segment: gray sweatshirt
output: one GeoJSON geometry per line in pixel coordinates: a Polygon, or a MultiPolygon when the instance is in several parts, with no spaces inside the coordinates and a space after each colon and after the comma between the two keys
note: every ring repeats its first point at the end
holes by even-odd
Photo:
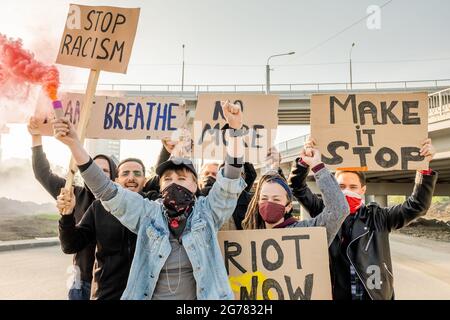
{"type": "Polygon", "coordinates": [[[319,215],[314,218],[297,222],[290,225],[287,227],[312,227],[323,226],[326,228],[328,244],[330,246],[344,221],[349,214],[349,207],[344,195],[341,190],[335,178],[328,169],[324,167],[315,173],[314,174],[316,182],[322,193],[324,206],[323,210],[319,215]]]}

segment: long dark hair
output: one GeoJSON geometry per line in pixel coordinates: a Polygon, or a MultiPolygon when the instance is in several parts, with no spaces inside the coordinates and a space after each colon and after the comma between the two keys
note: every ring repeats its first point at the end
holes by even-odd
{"type": "MultiPolygon", "coordinates": [[[[244,230],[261,229],[265,229],[266,227],[264,221],[259,213],[259,202],[261,194],[261,190],[264,183],[278,183],[276,180],[282,179],[284,181],[286,180],[278,174],[266,174],[261,177],[256,187],[255,193],[250,202],[244,219],[242,222],[242,227],[244,230]]],[[[287,193],[288,205],[292,200],[287,193]]]]}

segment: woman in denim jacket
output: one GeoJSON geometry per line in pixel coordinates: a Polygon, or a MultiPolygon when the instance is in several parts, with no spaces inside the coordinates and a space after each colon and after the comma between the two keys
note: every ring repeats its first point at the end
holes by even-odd
{"type": "Polygon", "coordinates": [[[234,295],[230,287],[219,245],[216,235],[223,223],[231,218],[239,196],[247,185],[241,177],[243,148],[242,133],[242,113],[240,108],[228,102],[222,102],[223,112],[229,126],[227,133],[228,143],[226,165],[217,175],[217,181],[207,197],[197,197],[197,176],[191,161],[184,159],[170,159],[158,166],[157,173],[160,177],[161,190],[163,198],[156,201],[151,201],[125,189],[107,179],[91,159],[80,143],[72,126],[65,120],[53,120],[54,136],[69,147],[86,183],[95,196],[102,201],[103,206],[131,231],[137,234],[137,245],[127,285],[121,299],[174,299],[178,300],[201,299],[233,299],[234,295]]]}

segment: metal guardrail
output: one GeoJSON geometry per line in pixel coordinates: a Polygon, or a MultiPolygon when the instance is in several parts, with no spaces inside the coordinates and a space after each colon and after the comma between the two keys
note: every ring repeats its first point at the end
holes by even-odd
{"type": "Polygon", "coordinates": [[[293,149],[304,147],[303,146],[309,136],[309,134],[308,134],[306,135],[305,135],[288,140],[281,142],[276,145],[277,150],[281,153],[286,153],[293,149]]]}
{"type": "Polygon", "coordinates": [[[450,119],[450,88],[449,88],[428,95],[429,111],[429,118],[430,122],[439,121],[445,119],[450,119]]]}
{"type": "MultiPolygon", "coordinates": [[[[281,84],[271,84],[271,92],[303,92],[308,93],[332,91],[339,90],[343,91],[358,90],[382,91],[382,90],[426,88],[438,90],[443,87],[450,86],[450,79],[437,79],[435,80],[388,81],[372,82],[354,82],[351,87],[349,83],[303,83],[281,84]]],[[[181,85],[171,84],[99,84],[97,88],[99,90],[135,91],[140,92],[150,91],[163,92],[192,93],[196,94],[200,93],[217,92],[265,92],[265,84],[209,84],[183,85],[183,92],[181,85]]],[[[86,84],[63,84],[63,88],[67,90],[81,90],[85,88],[86,84]]]]}
{"type": "Polygon", "coordinates": [[[277,150],[279,151],[282,161],[283,163],[283,159],[288,158],[292,156],[297,156],[299,152],[299,150],[303,147],[309,136],[309,134],[305,135],[288,140],[281,142],[276,145],[277,150]]]}

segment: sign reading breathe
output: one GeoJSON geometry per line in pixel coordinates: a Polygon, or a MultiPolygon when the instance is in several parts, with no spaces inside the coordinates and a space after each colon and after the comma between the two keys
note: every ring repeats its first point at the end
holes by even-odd
{"type": "MultiPolygon", "coordinates": [[[[174,97],[156,97],[152,96],[134,97],[122,97],[96,96],[93,103],[94,105],[86,129],[86,138],[97,139],[116,139],[137,140],[170,138],[186,121],[185,103],[182,99],[174,97]]],[[[79,124],[83,106],[84,95],[75,93],[61,93],[64,116],[77,128],[79,124]]],[[[40,130],[42,135],[54,135],[50,122],[53,116],[47,96],[41,95],[36,108],[35,116],[40,122],[40,130]]]]}

